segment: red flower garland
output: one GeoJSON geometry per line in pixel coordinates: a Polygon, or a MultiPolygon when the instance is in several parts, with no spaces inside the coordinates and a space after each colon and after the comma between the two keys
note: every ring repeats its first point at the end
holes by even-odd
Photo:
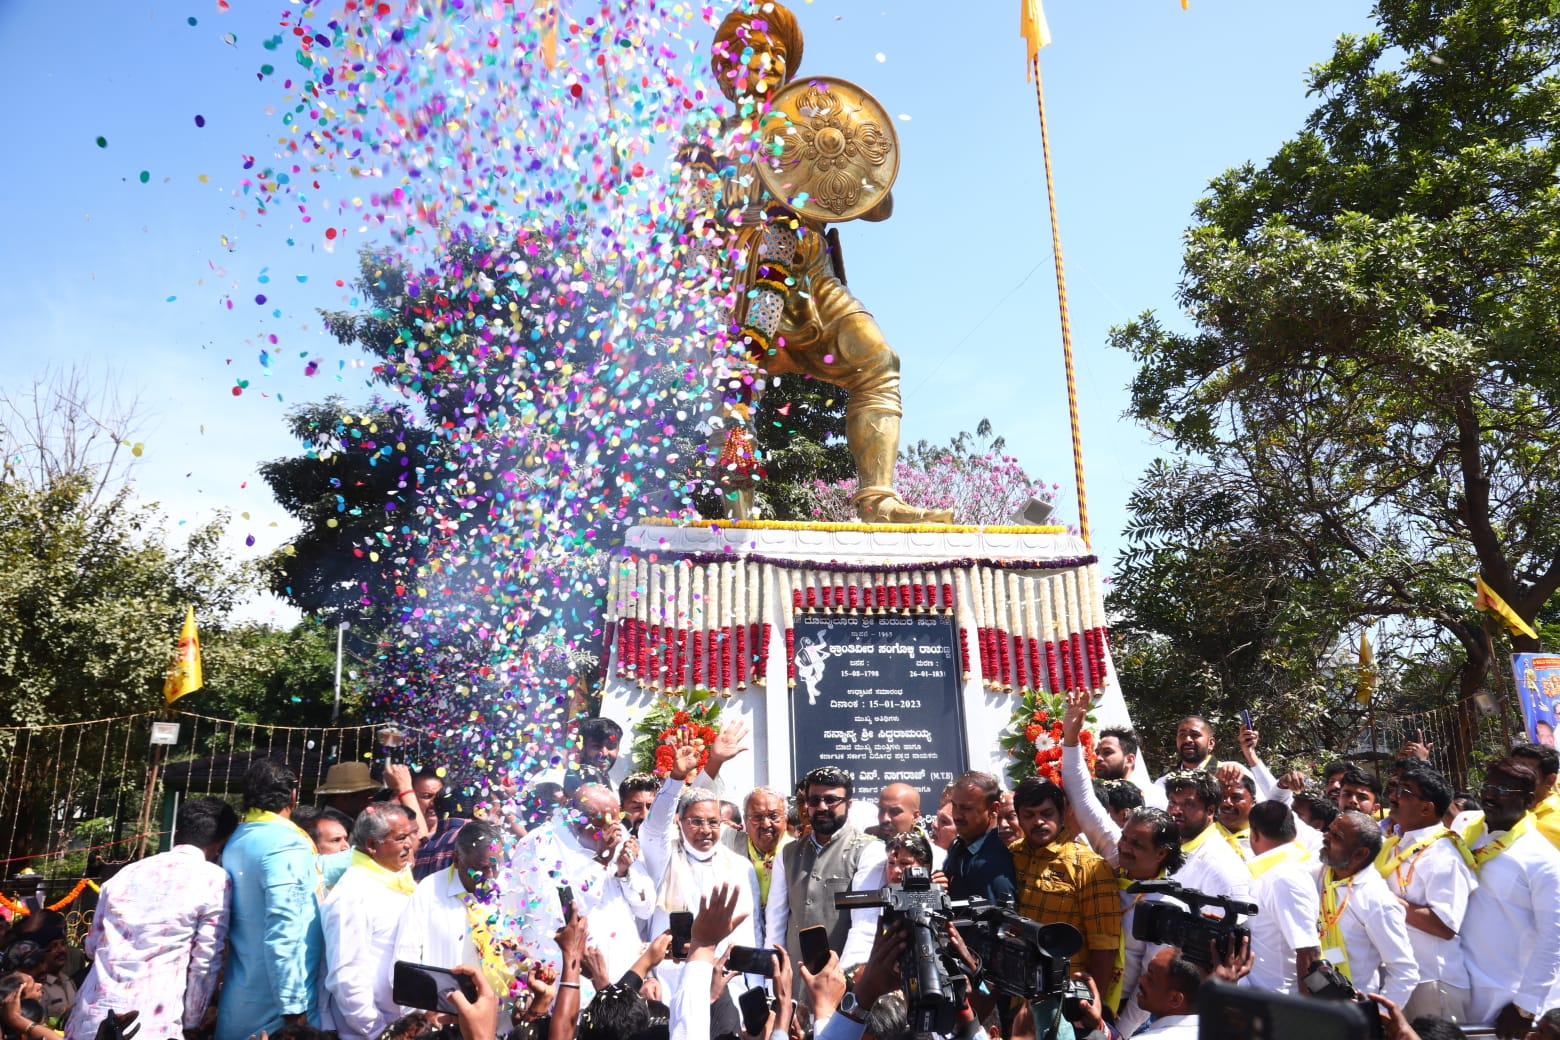
{"type": "Polygon", "coordinates": [[[668,776],[675,763],[675,753],[670,743],[674,737],[690,733],[704,744],[698,763],[697,771],[703,771],[708,759],[710,748],[717,736],[715,729],[694,721],[687,711],[679,711],[673,715],[672,724],[661,731],[657,738],[654,772],[659,776],[668,776]]]}

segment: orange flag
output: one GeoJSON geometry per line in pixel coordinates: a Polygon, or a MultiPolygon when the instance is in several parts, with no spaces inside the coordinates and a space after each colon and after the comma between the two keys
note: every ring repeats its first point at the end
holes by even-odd
{"type": "Polygon", "coordinates": [[[1476,575],[1476,587],[1475,608],[1481,611],[1493,612],[1503,620],[1511,634],[1521,633],[1531,638],[1538,638],[1537,632],[1525,621],[1497,594],[1485,582],[1481,575],[1476,575]]]}

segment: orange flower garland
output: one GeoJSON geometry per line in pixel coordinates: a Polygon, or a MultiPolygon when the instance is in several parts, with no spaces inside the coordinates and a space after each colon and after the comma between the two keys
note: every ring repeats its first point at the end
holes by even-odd
{"type": "MultiPolygon", "coordinates": [[[[60,911],[72,903],[89,887],[95,892],[100,892],[100,887],[89,879],[83,878],[62,898],[46,906],[47,911],[60,911]]],[[[0,906],[8,910],[14,915],[20,917],[29,916],[32,912],[25,903],[14,901],[0,892],[0,906]]]]}
{"type": "Polygon", "coordinates": [[[654,753],[654,771],[657,776],[668,776],[676,762],[672,744],[674,739],[691,735],[702,742],[703,748],[698,763],[698,771],[702,771],[708,760],[710,747],[717,737],[716,730],[696,720],[685,710],[674,713],[671,725],[662,730],[657,737],[657,746],[654,753]]]}
{"type": "MultiPolygon", "coordinates": [[[[1033,690],[1022,698],[1009,723],[1000,736],[1000,744],[1013,758],[1008,770],[1011,781],[1015,785],[1029,776],[1037,776],[1060,786],[1062,782],[1060,767],[1063,751],[1063,734],[1061,697],[1033,690]]],[[[1079,739],[1090,775],[1095,771],[1095,734],[1085,727],[1079,739]]]]}

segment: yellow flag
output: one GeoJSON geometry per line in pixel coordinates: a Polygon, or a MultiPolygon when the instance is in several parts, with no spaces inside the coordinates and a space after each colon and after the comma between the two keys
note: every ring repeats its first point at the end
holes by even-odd
{"type": "Polygon", "coordinates": [[[1502,619],[1512,634],[1524,634],[1531,638],[1538,639],[1538,633],[1526,622],[1496,593],[1487,585],[1481,575],[1476,575],[1476,586],[1475,609],[1492,612],[1502,619]]]}
{"type": "Polygon", "coordinates": [[[1051,44],[1052,39],[1043,10],[1041,0],[1021,0],[1021,32],[1026,42],[1029,79],[1033,78],[1034,66],[1039,50],[1051,44]]]}
{"type": "Polygon", "coordinates": [[[1360,639],[1357,690],[1357,703],[1362,704],[1369,704],[1377,685],[1378,677],[1373,649],[1368,639],[1368,634],[1362,630],[1360,639]]]}
{"type": "Polygon", "coordinates": [[[182,696],[200,689],[203,685],[203,677],[199,641],[193,608],[190,607],[180,633],[177,654],[167,673],[163,690],[166,703],[172,703],[182,696]]]}

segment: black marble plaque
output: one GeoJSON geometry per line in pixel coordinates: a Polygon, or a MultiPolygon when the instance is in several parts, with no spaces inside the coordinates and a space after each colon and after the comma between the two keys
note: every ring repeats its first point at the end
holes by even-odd
{"type": "Polygon", "coordinates": [[[967,750],[956,627],[952,615],[928,613],[888,613],[875,615],[799,614],[795,620],[796,686],[791,691],[792,776],[798,778],[819,765],[838,765],[855,775],[855,799],[874,803],[881,788],[898,781],[920,789],[923,808],[936,805],[944,784],[967,769],[967,750]]]}

